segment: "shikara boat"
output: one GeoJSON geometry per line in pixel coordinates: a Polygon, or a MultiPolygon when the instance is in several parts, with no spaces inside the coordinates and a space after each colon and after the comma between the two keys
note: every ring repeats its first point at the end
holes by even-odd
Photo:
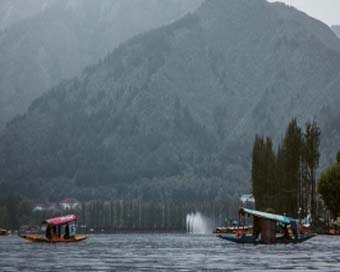
{"type": "Polygon", "coordinates": [[[58,243],[67,243],[78,242],[86,239],[89,237],[86,235],[76,235],[76,223],[77,219],[76,215],[68,215],[66,216],[48,219],[42,222],[42,229],[45,230],[45,236],[30,234],[19,233],[18,235],[22,238],[32,242],[58,243]]]}
{"type": "Polygon", "coordinates": [[[9,231],[5,229],[0,229],[0,236],[6,236],[10,235],[10,231],[9,231]]]}
{"type": "Polygon", "coordinates": [[[242,230],[242,226],[238,227],[240,229],[235,234],[219,233],[216,236],[220,238],[229,241],[242,244],[273,244],[282,243],[286,244],[291,243],[300,243],[313,238],[317,234],[309,233],[299,232],[298,227],[297,220],[289,217],[275,214],[258,211],[244,208],[240,208],[239,215],[244,217],[243,223],[245,222],[247,217],[252,217],[254,225],[251,233],[242,230]]]}

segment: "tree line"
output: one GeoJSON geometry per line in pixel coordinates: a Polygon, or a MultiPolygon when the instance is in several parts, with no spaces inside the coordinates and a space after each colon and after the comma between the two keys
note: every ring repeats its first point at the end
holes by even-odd
{"type": "Polygon", "coordinates": [[[256,202],[256,209],[262,210],[266,210],[270,209],[281,214],[285,213],[289,216],[296,217],[300,216],[304,218],[310,210],[315,221],[317,210],[316,185],[316,171],[319,165],[320,154],[319,149],[321,132],[315,121],[306,123],[304,129],[298,126],[296,119],[292,119],[287,128],[284,138],[275,151],[272,139],[268,137],[256,136],[253,147],[252,158],[252,189],[256,202]]]}
{"type": "Polygon", "coordinates": [[[318,185],[318,190],[323,200],[325,205],[329,211],[331,219],[336,219],[340,214],[340,151],[338,151],[336,159],[336,163],[335,163],[326,169],[321,173],[320,179],[318,185]]]}
{"type": "Polygon", "coordinates": [[[97,200],[82,202],[79,208],[72,210],[52,210],[32,211],[32,204],[28,199],[16,197],[17,202],[8,202],[0,207],[0,228],[17,229],[22,225],[40,225],[45,219],[73,213],[77,214],[79,226],[87,225],[87,231],[93,228],[96,232],[103,229],[108,232],[131,231],[186,231],[186,218],[187,214],[198,211],[210,219],[212,226],[223,225],[225,218],[233,215],[236,219],[238,204],[234,199],[227,199],[224,201],[207,201],[177,202],[172,200],[158,201],[118,200],[97,200]]]}
{"type": "Polygon", "coordinates": [[[18,228],[21,224],[25,224],[32,221],[32,201],[29,199],[19,194],[14,193],[8,195],[4,197],[0,197],[0,228],[12,229],[13,230],[18,228]]]}

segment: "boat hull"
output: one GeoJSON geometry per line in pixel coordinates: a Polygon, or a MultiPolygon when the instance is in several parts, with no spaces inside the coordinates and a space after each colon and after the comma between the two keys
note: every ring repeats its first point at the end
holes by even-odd
{"type": "MultiPolygon", "coordinates": [[[[257,240],[254,236],[248,236],[236,237],[232,235],[223,235],[219,234],[221,235],[217,235],[217,237],[231,242],[242,244],[264,244],[257,240]]],[[[301,243],[310,239],[316,236],[316,234],[311,233],[313,234],[307,234],[301,235],[298,237],[294,239],[281,238],[277,238],[275,243],[273,244],[289,244],[293,243],[294,244],[301,243]]]]}
{"type": "Polygon", "coordinates": [[[252,233],[253,227],[251,226],[246,226],[244,227],[217,227],[213,233],[216,234],[234,234],[241,233],[245,235],[250,235],[252,233]]]}
{"type": "Polygon", "coordinates": [[[6,236],[10,235],[10,231],[4,229],[0,229],[0,236],[6,236]]]}
{"type": "Polygon", "coordinates": [[[19,234],[20,237],[27,240],[32,242],[45,243],[70,243],[79,242],[87,239],[89,237],[86,235],[81,235],[73,237],[69,239],[60,238],[58,237],[50,239],[48,239],[45,237],[36,235],[24,234],[19,234]]]}

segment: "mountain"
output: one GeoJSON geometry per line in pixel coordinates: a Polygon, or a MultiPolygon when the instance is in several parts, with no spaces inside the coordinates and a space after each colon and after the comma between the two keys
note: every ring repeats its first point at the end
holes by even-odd
{"type": "Polygon", "coordinates": [[[337,36],[339,39],[340,37],[340,25],[335,25],[331,27],[334,32],[337,36]]]}
{"type": "MultiPolygon", "coordinates": [[[[205,2],[197,11],[169,25],[139,35],[122,44],[96,65],[87,67],[80,76],[62,82],[34,101],[26,113],[8,123],[0,138],[0,168],[3,192],[17,190],[36,198],[51,198],[67,194],[85,199],[98,198],[124,197],[149,199],[210,200],[236,196],[250,190],[250,154],[256,133],[271,136],[278,143],[289,121],[295,116],[302,123],[315,118],[323,129],[327,117],[338,112],[340,65],[340,42],[327,26],[293,8],[277,3],[271,4],[264,0],[211,0],[205,2]]],[[[326,155],[333,156],[336,144],[329,135],[323,134],[323,150],[330,150],[326,155]]],[[[326,156],[322,152],[323,164],[326,156]]]]}
{"type": "Polygon", "coordinates": [[[5,123],[19,113],[24,113],[33,100],[62,79],[78,76],[83,68],[96,62],[110,52],[122,42],[137,34],[172,22],[199,6],[203,0],[190,0],[186,1],[178,0],[169,1],[155,0],[112,0],[93,1],[89,0],[46,0],[9,1],[5,0],[0,2],[0,15],[4,15],[0,19],[0,79],[0,129],[4,127],[5,123]]]}
{"type": "Polygon", "coordinates": [[[24,1],[18,0],[2,0],[0,3],[0,32],[11,26],[22,21],[32,17],[43,11],[57,0],[28,0],[24,1]]]}

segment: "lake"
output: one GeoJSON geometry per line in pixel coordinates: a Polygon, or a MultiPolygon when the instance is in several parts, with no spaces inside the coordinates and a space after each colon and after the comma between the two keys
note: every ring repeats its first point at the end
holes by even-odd
{"type": "Polygon", "coordinates": [[[26,241],[16,236],[0,237],[0,271],[110,271],[260,271],[267,270],[282,271],[286,270],[307,271],[317,270],[322,271],[340,271],[340,237],[318,236],[302,244],[296,245],[257,245],[259,246],[233,244],[219,239],[212,235],[166,234],[114,234],[108,235],[100,234],[90,236],[89,240],[74,244],[34,244],[26,241]]]}

